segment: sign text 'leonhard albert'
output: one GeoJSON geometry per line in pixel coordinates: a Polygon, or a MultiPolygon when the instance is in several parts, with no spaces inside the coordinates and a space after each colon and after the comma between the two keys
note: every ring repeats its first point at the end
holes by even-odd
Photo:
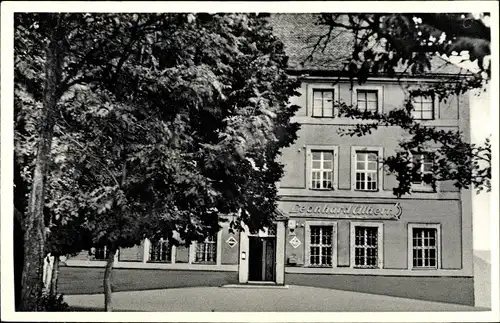
{"type": "Polygon", "coordinates": [[[337,218],[348,218],[371,219],[399,219],[402,213],[402,209],[400,203],[390,204],[378,204],[344,203],[298,203],[294,205],[289,213],[294,214],[300,214],[304,216],[322,217],[325,216],[333,216],[337,218]]]}

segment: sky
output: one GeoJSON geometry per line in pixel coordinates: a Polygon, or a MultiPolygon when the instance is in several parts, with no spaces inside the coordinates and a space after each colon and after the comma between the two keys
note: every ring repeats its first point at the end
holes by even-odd
{"type": "MultiPolygon", "coordinates": [[[[490,206],[491,193],[482,193],[478,195],[474,193],[473,198],[473,241],[474,249],[479,250],[490,250],[491,239],[490,228],[491,221],[490,206]]],[[[490,108],[490,92],[488,89],[487,92],[483,92],[478,96],[472,94],[470,102],[471,130],[471,141],[474,143],[478,143],[483,142],[486,137],[492,133],[494,125],[492,121],[490,108]]]]}
{"type": "MultiPolygon", "coordinates": [[[[491,95],[490,85],[486,85],[483,89],[472,92],[470,98],[470,114],[471,136],[471,142],[479,144],[483,143],[486,138],[492,134],[498,124],[497,121],[493,122],[491,95]]],[[[476,250],[491,250],[491,202],[492,194],[483,192],[479,194],[473,193],[473,197],[472,201],[473,207],[473,248],[476,250]]],[[[477,61],[471,62],[467,52],[463,52],[461,55],[452,56],[447,59],[456,64],[472,71],[478,71],[477,61]]],[[[487,56],[485,60],[492,58],[487,56]]]]}

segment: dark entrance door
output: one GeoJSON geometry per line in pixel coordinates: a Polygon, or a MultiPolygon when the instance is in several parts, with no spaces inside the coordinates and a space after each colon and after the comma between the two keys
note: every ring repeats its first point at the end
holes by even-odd
{"type": "Polygon", "coordinates": [[[249,236],[249,281],[275,281],[275,237],[257,237],[249,236]]]}

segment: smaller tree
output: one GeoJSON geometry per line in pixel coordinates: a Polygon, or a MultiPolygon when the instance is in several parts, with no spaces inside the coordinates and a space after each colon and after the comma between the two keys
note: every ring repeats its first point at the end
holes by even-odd
{"type": "Polygon", "coordinates": [[[352,50],[349,57],[344,57],[346,70],[353,77],[363,84],[369,75],[386,74],[392,76],[402,76],[409,72],[413,74],[421,74],[437,67],[431,62],[436,55],[455,56],[467,51],[470,62],[477,61],[477,66],[479,70],[485,73],[485,80],[489,78],[491,73],[491,63],[488,58],[491,54],[491,33],[489,23],[490,13],[473,14],[469,13],[373,13],[339,14],[325,13],[318,15],[318,24],[327,26],[328,30],[318,38],[314,51],[326,48],[335,39],[333,30],[350,34],[352,50]]]}
{"type": "Polygon", "coordinates": [[[342,115],[355,119],[368,121],[370,122],[357,124],[353,127],[339,129],[341,135],[358,136],[367,135],[381,127],[393,126],[403,129],[408,134],[400,139],[399,148],[394,155],[385,158],[383,162],[388,172],[395,175],[399,185],[392,190],[397,197],[411,193],[412,182],[418,182],[422,181],[434,187],[438,181],[452,181],[455,186],[460,189],[474,188],[478,193],[484,190],[489,192],[491,188],[491,147],[490,140],[486,138],[484,144],[479,145],[468,143],[464,137],[462,131],[448,130],[441,130],[431,126],[427,126],[412,117],[413,104],[411,99],[415,96],[436,97],[440,100],[445,101],[451,96],[456,94],[456,86],[450,85],[445,91],[441,85],[410,90],[409,97],[403,107],[386,113],[365,112],[343,103],[340,109],[342,115]],[[413,153],[425,152],[432,146],[433,167],[431,171],[422,174],[421,161],[412,157],[413,153]]]}
{"type": "Polygon", "coordinates": [[[391,126],[402,128],[409,136],[401,138],[399,149],[394,156],[389,156],[383,161],[387,171],[396,175],[399,185],[393,190],[397,197],[410,193],[411,182],[421,180],[434,186],[437,181],[451,181],[459,188],[474,188],[479,192],[491,189],[491,146],[488,138],[480,145],[470,144],[461,131],[446,131],[423,125],[411,116],[413,109],[412,98],[418,96],[435,99],[445,102],[455,96],[469,94],[471,90],[479,89],[488,82],[491,72],[491,65],[488,58],[491,54],[491,33],[489,23],[490,13],[473,14],[469,13],[371,13],[339,14],[326,13],[318,15],[317,24],[327,27],[312,47],[312,52],[306,59],[313,59],[315,53],[330,46],[336,46],[335,40],[341,33],[345,39],[349,39],[348,46],[352,46],[345,57],[340,57],[344,62],[344,70],[350,78],[352,87],[355,80],[360,84],[366,82],[368,77],[386,75],[398,80],[402,77],[426,76],[433,73],[441,81],[415,89],[401,83],[402,88],[409,96],[403,107],[386,113],[377,113],[363,112],[342,102],[340,109],[343,116],[368,122],[341,129],[341,135],[360,136],[368,134],[380,127],[391,126]],[[478,72],[465,71],[461,68],[459,74],[441,73],[440,68],[454,64],[439,57],[445,56],[449,57],[461,55],[466,52],[471,63],[477,61],[478,72]],[[435,165],[430,173],[422,177],[419,161],[412,158],[412,152],[421,152],[432,145],[435,149],[433,157],[435,165]]]}
{"type": "Polygon", "coordinates": [[[60,261],[61,256],[71,257],[76,255],[83,250],[89,250],[91,247],[91,237],[90,232],[87,231],[84,224],[85,219],[81,215],[77,217],[71,217],[68,219],[53,219],[51,224],[48,226],[49,232],[47,239],[46,253],[51,255],[54,259],[52,267],[51,279],[48,283],[49,287],[49,294],[52,296],[58,296],[58,284],[60,261]]]}

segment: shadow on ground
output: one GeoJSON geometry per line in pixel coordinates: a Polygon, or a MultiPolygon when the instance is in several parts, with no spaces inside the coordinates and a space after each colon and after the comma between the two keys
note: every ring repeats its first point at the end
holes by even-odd
{"type": "MultiPolygon", "coordinates": [[[[134,291],[176,288],[193,287],[217,287],[229,284],[237,283],[237,272],[231,273],[223,272],[185,271],[153,269],[127,269],[117,268],[113,270],[113,291],[117,292],[124,291],[134,291]]],[[[103,293],[103,286],[104,268],[65,267],[61,267],[58,286],[59,292],[65,295],[88,294],[99,294],[103,293]]]]}

